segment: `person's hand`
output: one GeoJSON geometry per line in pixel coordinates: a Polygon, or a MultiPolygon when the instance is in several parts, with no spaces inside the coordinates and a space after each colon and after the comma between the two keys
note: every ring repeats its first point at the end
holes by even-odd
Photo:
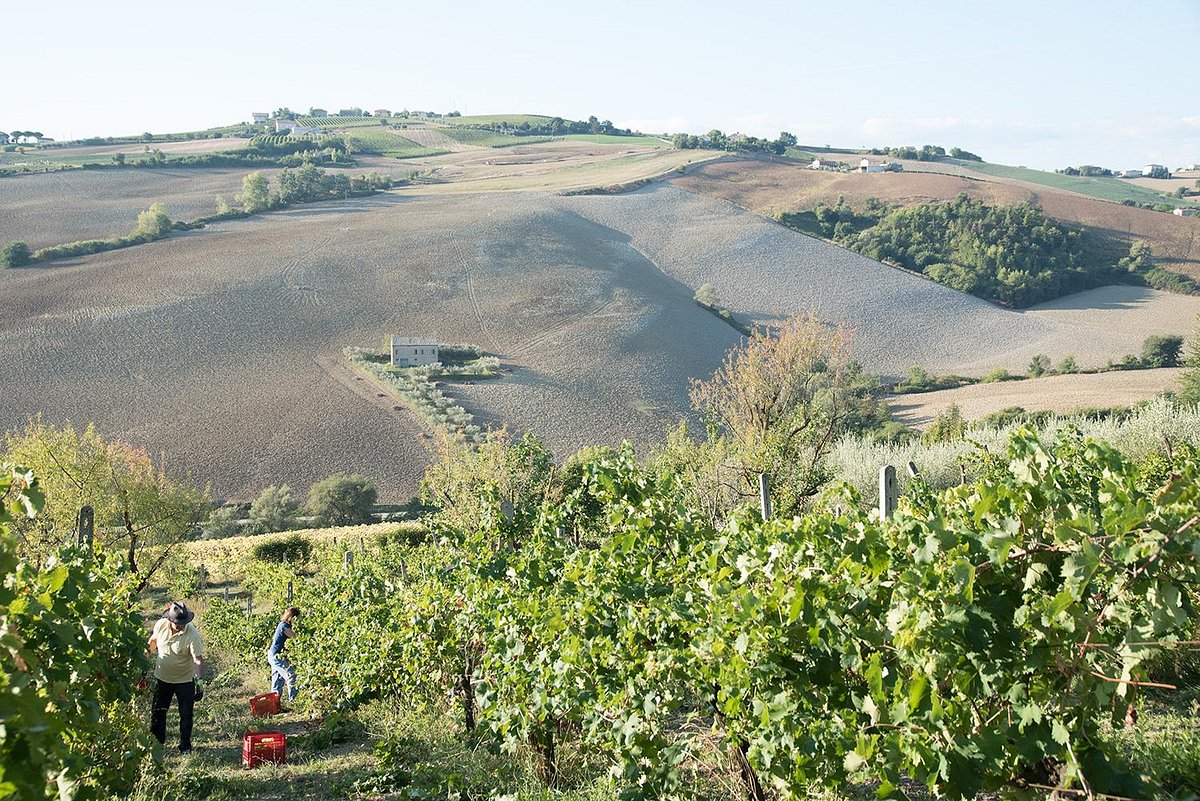
{"type": "Polygon", "coordinates": [[[194,701],[200,701],[204,696],[205,692],[204,681],[200,678],[196,678],[194,681],[194,701]]]}

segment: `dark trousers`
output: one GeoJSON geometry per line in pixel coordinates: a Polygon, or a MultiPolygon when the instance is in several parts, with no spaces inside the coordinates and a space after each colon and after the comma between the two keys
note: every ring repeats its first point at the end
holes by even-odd
{"type": "Polygon", "coordinates": [[[157,680],[151,711],[151,732],[158,741],[165,744],[167,712],[173,696],[178,702],[180,725],[179,751],[190,751],[192,747],[191,741],[193,722],[195,682],[174,684],[157,680]]]}

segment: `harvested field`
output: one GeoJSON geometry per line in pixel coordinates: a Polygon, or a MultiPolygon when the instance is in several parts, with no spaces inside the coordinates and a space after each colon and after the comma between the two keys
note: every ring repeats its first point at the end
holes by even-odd
{"type": "Polygon", "coordinates": [[[218,498],[250,499],[266,484],[287,482],[298,489],[333,471],[361,471],[377,482],[385,502],[412,495],[427,458],[425,431],[410,413],[378,398],[341,365],[344,346],[374,347],[388,334],[432,334],[444,341],[470,341],[501,355],[508,374],[498,380],[442,386],[482,422],[535,430],[560,456],[585,443],[658,442],[667,426],[689,415],[688,382],[711,373],[740,335],[691,300],[697,285],[712,282],[734,313],[763,320],[807,309],[858,327],[857,351],[869,368],[896,376],[915,363],[940,372],[983,373],[998,365],[1021,371],[1034,353],[1073,354],[1084,367],[1139,350],[1144,333],[1190,332],[1200,300],[1125,287],[1016,314],[797,233],[725,203],[663,184],[625,195],[572,197],[533,193],[420,197],[397,193],[265,214],[141,246],[48,266],[0,271],[0,360],[6,392],[0,395],[0,428],[12,428],[40,411],[50,420],[95,421],[102,431],[164,455],[168,466],[212,484],[218,498]]]}
{"type": "Polygon", "coordinates": [[[389,333],[433,333],[445,341],[473,341],[508,356],[511,377],[450,390],[483,419],[536,430],[561,454],[584,442],[652,441],[687,411],[688,378],[711,373],[738,337],[732,329],[694,304],[691,289],[668,278],[628,245],[626,237],[562,208],[557,197],[514,194],[501,208],[486,196],[419,200],[385,196],[276,213],[56,267],[3,271],[0,290],[8,300],[0,317],[0,363],[5,365],[0,427],[12,428],[40,410],[51,420],[94,420],[103,432],[167,455],[167,465],[213,484],[217,497],[251,499],[264,485],[285,480],[297,488],[333,471],[362,471],[378,482],[383,500],[402,500],[414,492],[426,458],[424,433],[408,412],[383,408],[360,396],[328,365],[346,345],[373,346],[389,333]]]}
{"type": "Polygon", "coordinates": [[[896,419],[922,430],[927,429],[938,414],[958,404],[965,420],[972,421],[1011,407],[1021,407],[1031,412],[1038,411],[1066,413],[1083,409],[1096,409],[1129,406],[1148,400],[1167,390],[1176,390],[1183,368],[1165,368],[1160,369],[1052,376],[1025,380],[973,385],[934,392],[894,396],[888,399],[896,419]]]}
{"type": "Polygon", "coordinates": [[[1032,356],[1042,352],[1056,359],[1071,353],[1083,367],[1100,365],[1129,353],[1138,353],[1146,333],[1192,334],[1200,307],[1200,299],[1133,287],[1112,287],[1062,299],[1021,312],[1010,311],[804,235],[727,204],[660,184],[625,196],[567,198],[569,207],[631,236],[631,243],[673,277],[690,286],[712,283],[731,312],[764,321],[810,308],[827,319],[844,321],[858,328],[857,353],[869,368],[888,375],[901,375],[914,363],[935,371],[982,375],[997,366],[1022,372],[1032,356]],[[1111,314],[1095,314],[1094,305],[1111,314]]]}
{"type": "Polygon", "coordinates": [[[0,154],[0,164],[27,164],[34,165],[40,163],[63,164],[106,163],[111,161],[111,156],[118,153],[139,157],[145,153],[148,146],[151,151],[156,149],[168,155],[185,155],[232,151],[245,148],[249,140],[235,137],[221,137],[179,141],[119,143],[115,144],[70,146],[66,147],[30,148],[24,154],[13,152],[0,154]]]}
{"type": "Polygon", "coordinates": [[[1099,234],[1126,242],[1141,238],[1150,241],[1155,256],[1167,267],[1200,278],[1200,218],[1188,218],[1114,203],[1052,188],[995,178],[957,167],[957,175],[938,172],[914,172],[863,174],[815,171],[789,162],[743,160],[706,164],[670,182],[689,191],[722,199],[769,217],[779,212],[812,209],[818,202],[833,206],[841,196],[850,204],[860,206],[871,196],[893,204],[906,205],[953,199],[959,192],[991,204],[1008,204],[1029,201],[1038,205],[1051,217],[1094,229],[1099,234]]]}
{"type": "MultiPolygon", "coordinates": [[[[173,219],[191,220],[216,211],[215,197],[222,194],[230,203],[241,190],[242,179],[251,169],[124,168],[99,171],[81,170],[14,176],[0,179],[4,200],[0,205],[0,242],[23,239],[33,248],[83,239],[125,234],[134,228],[137,214],[155,202],[165,203],[173,219]]],[[[276,171],[263,169],[264,174],[273,175],[276,171]]]]}

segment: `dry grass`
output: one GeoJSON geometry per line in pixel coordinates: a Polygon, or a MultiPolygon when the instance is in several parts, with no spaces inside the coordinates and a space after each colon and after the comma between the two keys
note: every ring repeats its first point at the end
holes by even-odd
{"type": "Polygon", "coordinates": [[[1029,411],[1047,411],[1061,414],[1078,410],[1129,406],[1148,400],[1165,391],[1177,389],[1182,368],[1159,369],[1051,376],[1026,380],[972,385],[934,392],[895,396],[888,400],[895,418],[913,427],[923,430],[931,424],[938,414],[957,404],[965,420],[972,421],[1011,407],[1021,407],[1029,411]]]}

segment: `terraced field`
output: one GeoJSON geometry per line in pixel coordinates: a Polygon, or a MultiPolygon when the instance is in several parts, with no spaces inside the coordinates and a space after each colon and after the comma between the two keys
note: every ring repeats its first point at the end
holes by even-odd
{"type": "Polygon", "coordinates": [[[446,126],[440,129],[441,133],[452,140],[461,144],[477,147],[507,147],[525,144],[535,144],[550,141],[551,137],[520,136],[513,134],[504,134],[487,130],[446,126]]]}

